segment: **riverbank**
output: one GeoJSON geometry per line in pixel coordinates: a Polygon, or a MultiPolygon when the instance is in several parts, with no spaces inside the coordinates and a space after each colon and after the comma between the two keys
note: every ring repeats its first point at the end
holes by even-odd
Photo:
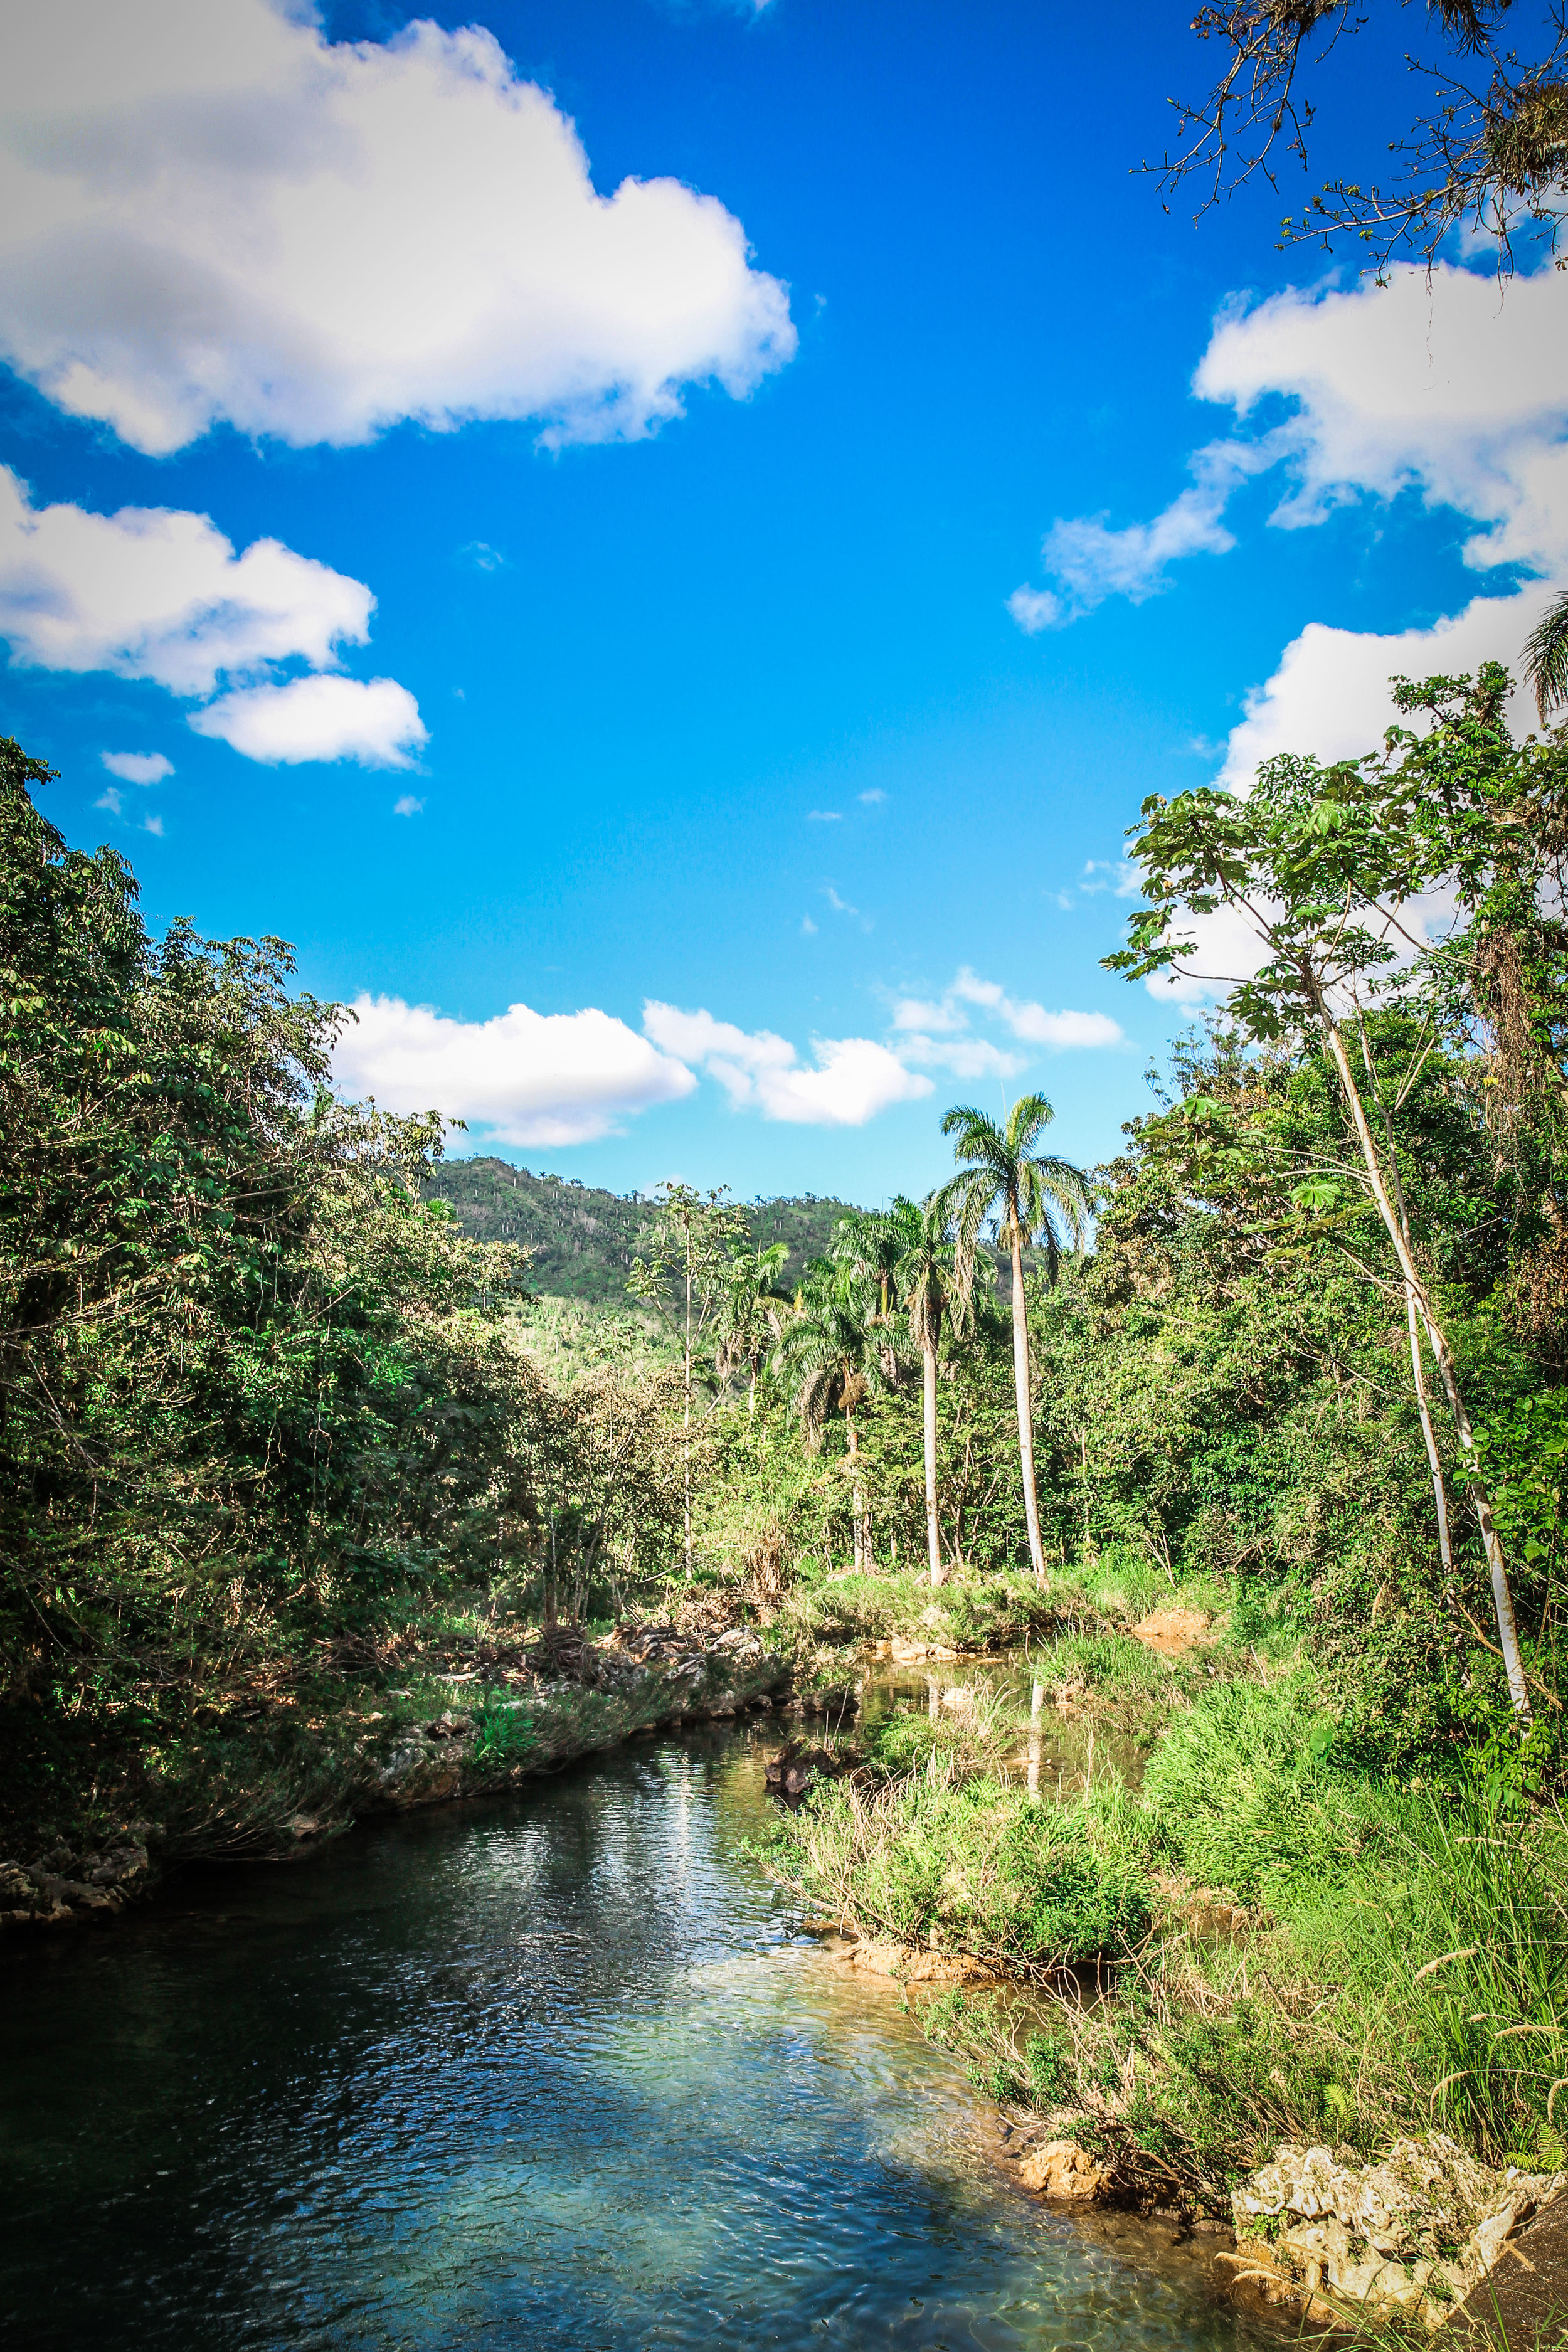
{"type": "Polygon", "coordinates": [[[0,1927],[58,1927],[118,1913],[182,1863],[233,1856],[271,1860],[320,1846],[363,1817],[491,1794],[616,1748],[631,1738],[685,1722],[721,1719],[774,1707],[793,1688],[794,1658],[743,1625],[712,1636],[657,1623],[616,1629],[596,1641],[577,1631],[488,1641],[481,1663],[458,1665],[405,1657],[390,1663],[404,1678],[394,1685],[383,1661],[363,1664],[357,1677],[316,1675],[296,1689],[231,1692],[225,1706],[209,1704],[184,1738],[143,1750],[122,1777],[117,1806],[97,1789],[29,1838],[12,1831],[12,1853],[0,1858],[0,1927]]]}
{"type": "Polygon", "coordinates": [[[1556,1809],[1458,1779],[1399,1783],[1358,1771],[1337,1749],[1331,1694],[1305,1653],[1237,1642],[1219,1618],[1195,1632],[1190,1594],[1156,1615],[1031,1644],[1032,1677],[986,1677],[966,1660],[928,1668],[928,1693],[857,1733],[857,1768],[821,1785],[762,1843],[764,1863],[858,1966],[892,1974],[928,2034],[954,2050],[1046,2164],[1057,2194],[1088,2194],[1225,2226],[1237,2189],[1285,2147],[1325,2147],[1353,2171],[1436,2131],[1496,2175],[1561,2172],[1568,1970],[1568,1831],[1556,1809]]]}

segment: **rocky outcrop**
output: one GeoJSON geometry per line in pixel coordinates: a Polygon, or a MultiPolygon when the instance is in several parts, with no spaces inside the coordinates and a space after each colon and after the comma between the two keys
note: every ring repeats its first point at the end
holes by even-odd
{"type": "Polygon", "coordinates": [[[145,1845],[128,1833],[124,1841],[101,1852],[77,1853],[59,1845],[29,1864],[0,1858],[0,1925],[58,1924],[74,1919],[113,1915],[150,1885],[155,1875],[145,1845]]]}
{"type": "Polygon", "coordinates": [[[1486,2168],[1442,2135],[1400,2140],[1378,2164],[1357,2168],[1339,2163],[1328,2148],[1286,2146],[1233,2194],[1237,2249],[1223,2258],[1239,2301],[1293,2308],[1313,2325],[1330,2325],[1348,2313],[1374,2318],[1397,2316],[1436,2328],[1492,2273],[1505,2248],[1539,2212],[1564,2199],[1568,2177],[1486,2168]]]}

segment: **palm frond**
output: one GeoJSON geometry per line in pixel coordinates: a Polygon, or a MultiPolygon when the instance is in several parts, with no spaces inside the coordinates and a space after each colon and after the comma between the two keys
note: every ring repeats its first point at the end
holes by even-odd
{"type": "Polygon", "coordinates": [[[1546,724],[1552,711],[1568,703],[1568,594],[1562,595],[1550,608],[1524,643],[1523,662],[1526,679],[1533,689],[1542,723],[1546,724]]]}

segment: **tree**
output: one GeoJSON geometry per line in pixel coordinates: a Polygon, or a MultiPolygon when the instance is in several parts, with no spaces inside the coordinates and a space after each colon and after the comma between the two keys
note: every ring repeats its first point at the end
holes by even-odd
{"type": "Polygon", "coordinates": [[[922,1424],[925,1501],[930,1581],[934,1587],[942,1581],[938,1504],[937,1465],[937,1360],[944,1317],[961,1327],[969,1319],[971,1289],[961,1276],[952,1237],[952,1206],[944,1191],[939,1190],[920,1206],[901,1196],[894,1201],[889,1219],[903,1244],[892,1273],[893,1292],[907,1318],[910,1339],[922,1358],[922,1424]]]}
{"type": "Polygon", "coordinates": [[[859,1451],[858,1413],[880,1371],[875,1326],[867,1312],[864,1290],[850,1270],[819,1259],[809,1267],[797,1292],[795,1311],[783,1326],[773,1362],[804,1428],[810,1451],[819,1448],[827,1418],[837,1410],[845,1419],[850,1486],[853,1558],[857,1571],[872,1565],[859,1451]]]}
{"type": "MultiPolygon", "coordinates": [[[[1384,753],[1330,767],[1289,756],[1266,763],[1245,800],[1208,789],[1145,802],[1132,841],[1148,903],[1131,918],[1129,947],[1106,961],[1133,977],[1169,971],[1219,984],[1241,1034],[1258,1043],[1306,1033],[1318,1038],[1335,1072],[1364,1183],[1434,1360],[1468,1472],[1512,1703],[1521,1718],[1531,1712],[1512,1593],[1478,1451],[1456,1339],[1412,1225],[1384,1091],[1358,1015],[1371,994],[1425,992],[1428,1037],[1468,1018],[1486,1030],[1497,1095],[1520,1105],[1561,1045],[1563,975],[1568,968],[1568,934],[1558,916],[1568,800],[1568,752],[1512,745],[1501,717],[1508,677],[1490,664],[1475,678],[1394,682],[1399,708],[1432,718],[1426,734],[1392,729],[1384,753]],[[1256,940],[1260,968],[1247,974],[1194,972],[1194,927],[1224,908],[1238,917],[1256,940]],[[1409,902],[1436,889],[1452,892],[1461,915],[1449,938],[1428,948],[1409,902]]],[[[1401,1086],[1414,1083],[1420,1057],[1413,1053],[1401,1086]]]]}
{"type": "Polygon", "coordinates": [[[752,1245],[731,1252],[719,1314],[716,1369],[721,1381],[743,1367],[748,1374],[748,1416],[754,1421],[759,1374],[770,1345],[776,1341],[790,1294],[781,1286],[778,1279],[788,1255],[786,1244],[777,1243],[764,1249],[752,1245]]]}
{"type": "MultiPolygon", "coordinates": [[[[1385,151],[1401,159],[1401,177],[1392,184],[1335,179],[1282,226],[1282,243],[1346,235],[1371,247],[1378,268],[1404,247],[1431,262],[1447,233],[1460,226],[1495,241],[1500,268],[1511,268],[1513,238],[1522,229],[1544,230],[1554,247],[1568,205],[1568,23],[1560,8],[1548,11],[1531,58],[1501,45],[1501,33],[1517,23],[1510,0],[1438,0],[1426,12],[1434,44],[1426,56],[1410,59],[1434,91],[1432,104],[1385,151]]],[[[1363,28],[1370,16],[1343,0],[1207,0],[1191,22],[1199,39],[1219,50],[1221,70],[1204,99],[1177,102],[1177,149],[1160,166],[1162,189],[1168,194],[1194,174],[1205,186],[1200,213],[1258,174],[1276,191],[1282,160],[1306,167],[1315,106],[1299,89],[1304,67],[1327,64],[1343,40],[1363,28]]]]}
{"type": "Polygon", "coordinates": [[[747,1231],[744,1213],[730,1201],[727,1186],[703,1192],[673,1181],[657,1189],[658,1213],[648,1239],[647,1256],[636,1256],[626,1281],[629,1293],[652,1307],[681,1345],[683,1397],[682,1434],[685,1574],[692,1575],[691,1444],[694,1354],[721,1312],[731,1247],[747,1231]]]}
{"type": "Polygon", "coordinates": [[[1553,711],[1568,704],[1568,594],[1556,600],[1527,639],[1523,650],[1525,676],[1535,695],[1539,715],[1543,725],[1548,722],[1553,711]]]}
{"type": "Polygon", "coordinates": [[[1024,1250],[1038,1243],[1043,1245],[1047,1280],[1055,1285],[1064,1243],[1081,1246],[1092,1206],[1089,1184],[1083,1171],[1061,1158],[1037,1153],[1034,1147],[1055,1115],[1047,1098],[1036,1093],[1018,1099],[1003,1127],[973,1107],[954,1107],[942,1118],[942,1132],[952,1138],[960,1171],[945,1190],[957,1231],[957,1251],[965,1289],[971,1284],[984,1225],[994,1216],[998,1243],[1011,1255],[1011,1310],[1019,1454],[1031,1562],[1037,1584],[1047,1581],[1034,1466],[1030,1365],[1023,1262],[1024,1250]]]}
{"type": "Polygon", "coordinates": [[[864,1311],[882,1334],[879,1353],[884,1375],[890,1386],[898,1385],[899,1365],[894,1329],[897,1307],[896,1271],[908,1240],[899,1217],[900,1202],[889,1211],[855,1211],[838,1219],[830,1247],[830,1258],[864,1293],[864,1311]]]}

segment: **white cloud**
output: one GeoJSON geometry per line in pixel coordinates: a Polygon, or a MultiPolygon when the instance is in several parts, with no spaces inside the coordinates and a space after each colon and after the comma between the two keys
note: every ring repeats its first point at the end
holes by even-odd
{"type": "Polygon", "coordinates": [[[1058,624],[1065,616],[1062,600],[1048,591],[1037,591],[1022,584],[1006,599],[1006,608],[1025,634],[1033,635],[1058,624]]]}
{"type": "Polygon", "coordinates": [[[1568,556],[1568,311],[1560,278],[1550,267],[1501,286],[1494,275],[1445,265],[1431,273],[1412,265],[1393,272],[1388,286],[1312,293],[1292,290],[1220,320],[1194,383],[1201,397],[1230,404],[1245,419],[1268,394],[1285,395],[1300,404],[1292,423],[1271,437],[1289,459],[1294,485],[1272,520],[1289,528],[1318,522],[1333,508],[1364,493],[1386,499],[1413,487],[1431,507],[1450,507],[1487,526],[1466,545],[1467,561],[1479,567],[1515,562],[1544,572],[1568,556]]]}
{"type": "Polygon", "coordinates": [[[411,818],[423,811],[426,804],[424,799],[410,793],[403,794],[394,804],[393,813],[399,817],[411,818]]]}
{"type": "Polygon", "coordinates": [[[749,1033],[704,1011],[690,1013],[652,1000],[644,1008],[644,1030],[658,1046],[718,1080],[736,1106],[758,1108],[768,1118],[792,1123],[859,1127],[893,1104],[922,1097],[932,1092],[931,1080],[910,1071],[889,1049],[866,1037],[813,1041],[814,1067],[803,1066],[793,1044],[770,1031],[749,1033]]]}
{"type": "Polygon", "coordinates": [[[861,792],[858,797],[863,805],[874,806],[885,803],[889,798],[888,793],[883,788],[873,788],[861,792]]]}
{"type": "Polygon", "coordinates": [[[160,815],[153,814],[144,817],[142,828],[147,834],[162,838],[164,832],[164,819],[160,815]]]}
{"type": "Polygon", "coordinates": [[[803,936],[811,937],[817,935],[818,926],[808,913],[802,917],[800,929],[803,936]]]}
{"type": "Polygon", "coordinates": [[[145,786],[156,783],[174,772],[173,763],[162,753],[113,752],[106,751],[100,753],[101,763],[108,772],[121,781],[145,786]]]}
{"type": "MultiPolygon", "coordinates": [[[[353,758],[370,765],[403,765],[426,737],[414,698],[396,682],[319,675],[274,683],[276,667],[300,659],[315,673],[335,671],[342,645],[365,643],[374,601],[368,587],[271,540],[257,541],[241,556],[205,515],[168,509],[126,509],[104,516],[68,503],[35,509],[16,474],[0,465],[0,633],[20,663],[60,672],[101,671],[157,683],[182,698],[209,702],[187,720],[192,728],[263,762],[353,758]]],[[[124,781],[151,782],[174,771],[163,754],[104,753],[104,765],[124,781]]]]}
{"type": "Polygon", "coordinates": [[[900,1037],[900,1053],[905,1060],[941,1068],[958,1077],[1011,1077],[1025,1066],[1025,1057],[994,1046],[990,1041],[966,1036],[930,1036],[916,1033],[900,1037]]]}
{"type": "Polygon", "coordinates": [[[900,1050],[912,1059],[945,1067],[961,1076],[1014,1076],[1028,1059],[969,1034],[973,1011],[984,1012],[1020,1043],[1058,1051],[1115,1046],[1126,1042],[1118,1023],[1106,1014],[1066,1009],[1052,1013],[1037,1002],[1015,1000],[998,984],[963,966],[940,998],[901,997],[893,1003],[890,1025],[900,1038],[900,1050]]]}
{"type": "Polygon", "coordinates": [[[350,760],[370,767],[405,768],[428,737],[413,696],[394,679],[363,681],[331,676],[311,676],[279,684],[236,689],[191,717],[187,723],[198,733],[226,741],[246,757],[267,765],[350,760]]]}
{"type": "Polygon", "coordinates": [[[122,810],[122,797],[118,789],[110,785],[95,803],[94,806],[116,815],[121,814],[122,810]]]}
{"type": "Polygon", "coordinates": [[[1245,425],[1268,398],[1289,401],[1293,414],[1253,440],[1226,439],[1198,449],[1190,462],[1196,481],[1152,522],[1112,531],[1100,518],[1057,522],[1045,543],[1046,562],[1061,592],[1020,590],[1012,601],[1015,616],[1028,632],[1076,618],[1114,593],[1137,603],[1162,584],[1167,565],[1190,552],[1223,552],[1235,543],[1221,517],[1242,481],[1279,466],[1289,485],[1270,520],[1280,528],[1306,528],[1351,501],[1415,491],[1429,508],[1450,508],[1478,523],[1463,551],[1475,569],[1516,563],[1544,576],[1568,572],[1568,310],[1557,273],[1548,267],[1500,287],[1494,274],[1445,264],[1430,273],[1413,265],[1393,269],[1386,286],[1288,290],[1249,310],[1235,307],[1219,320],[1193,383],[1200,397],[1231,406],[1245,425]]]}
{"type": "Polygon", "coordinates": [[[486,1023],[460,1022],[396,998],[364,994],[353,1003],[355,1017],[336,1047],[333,1070],[340,1090],[351,1097],[373,1095],[383,1108],[403,1114],[433,1109],[467,1120],[491,1139],[519,1145],[563,1146],[595,1139],[612,1131],[622,1118],[689,1094],[697,1083],[691,1072],[620,1021],[596,1009],[545,1016],[519,1003],[486,1023]]]}
{"type": "Polygon", "coordinates": [[[835,823],[842,821],[842,813],[836,810],[822,810],[813,809],[807,813],[807,821],[815,823],[835,823]]]}
{"type": "MultiPolygon", "coordinates": [[[[1489,658],[1511,659],[1548,599],[1538,583],[1512,597],[1476,597],[1459,614],[1431,626],[1386,635],[1358,633],[1311,623],[1287,646],[1272,677],[1246,698],[1245,715],[1232,731],[1218,783],[1229,790],[1247,790],[1262,761],[1283,752],[1312,754],[1327,761],[1377,749],[1386,728],[1397,719],[1389,681],[1393,677],[1472,674],[1489,658]]],[[[1521,731],[1534,722],[1533,705],[1516,690],[1510,716],[1521,731]]]]}
{"type": "Polygon", "coordinates": [[[540,418],[551,443],[641,435],[681,411],[681,386],[713,380],[738,397],[790,358],[796,344],[784,287],[752,266],[743,228],[720,204],[671,178],[626,179],[609,197],[596,193],[575,130],[544,90],[519,78],[489,32],[414,21],[389,42],[327,43],[306,12],[254,0],[55,0],[7,12],[5,119],[0,124],[0,354],[68,413],[103,421],[139,450],[163,455],[222,423],[297,445],[362,443],[401,418],[447,429],[474,418],[540,418]]]}
{"type": "Polygon", "coordinates": [[[270,540],[257,541],[241,556],[205,516],[167,509],[125,509],[106,517],[67,503],[35,509],[17,476],[0,465],[0,630],[18,659],[37,667],[75,672],[106,669],[127,677],[151,679],[184,698],[206,697],[216,690],[221,672],[245,672],[297,656],[319,669],[336,664],[340,644],[365,642],[374,599],[367,587],[270,540]]]}
{"type": "Polygon", "coordinates": [[[961,969],[952,984],[950,996],[992,1011],[1018,1039],[1059,1050],[1109,1046],[1125,1042],[1120,1025],[1107,1014],[1069,1010],[1052,1013],[1035,1001],[1017,1002],[1007,996],[998,984],[982,979],[966,967],[961,969]]]}

